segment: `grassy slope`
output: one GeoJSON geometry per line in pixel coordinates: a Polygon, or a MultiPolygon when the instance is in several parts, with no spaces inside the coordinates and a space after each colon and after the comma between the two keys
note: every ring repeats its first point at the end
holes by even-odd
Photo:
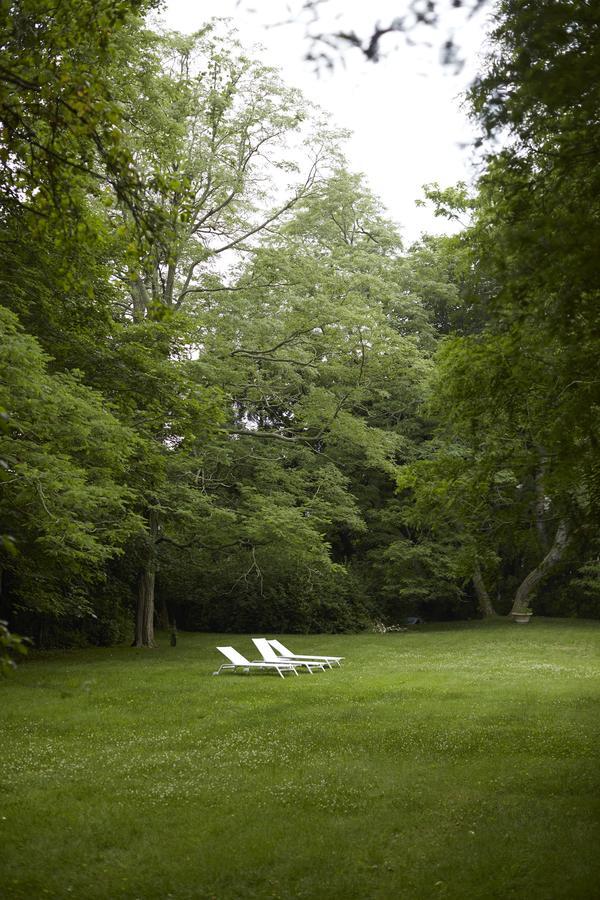
{"type": "MultiPolygon", "coordinates": [[[[510,623],[427,626],[407,634],[288,638],[293,649],[346,654],[345,668],[283,680],[274,675],[210,675],[217,664],[217,635],[180,635],[179,645],[145,653],[124,648],[46,655],[26,663],[0,690],[0,892],[4,898],[76,897],[81,898],[309,898],[508,898],[588,900],[600,896],[598,747],[600,683],[600,623],[537,620],[524,627],[510,623]]],[[[251,654],[249,637],[227,637],[226,641],[251,654]]]]}

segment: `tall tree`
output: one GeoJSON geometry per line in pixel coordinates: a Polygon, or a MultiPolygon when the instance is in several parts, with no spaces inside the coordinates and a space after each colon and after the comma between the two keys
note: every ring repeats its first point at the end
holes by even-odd
{"type": "MultiPolygon", "coordinates": [[[[538,495],[541,499],[546,485],[561,483],[577,501],[570,504],[551,544],[534,580],[564,551],[567,532],[578,526],[593,530],[593,509],[600,490],[598,415],[600,382],[592,375],[600,346],[598,314],[599,194],[598,168],[590,162],[599,156],[600,136],[597,117],[600,68],[599,16],[595,7],[584,1],[531,3],[527,0],[507,0],[498,10],[494,50],[485,71],[471,92],[473,109],[488,135],[506,134],[504,150],[489,149],[475,229],[471,236],[476,256],[500,285],[492,305],[499,327],[512,332],[511,361],[517,367],[523,354],[522,341],[542,364],[546,424],[538,452],[538,495]]],[[[526,604],[526,588],[516,597],[515,608],[526,604]]]]}
{"type": "MultiPolygon", "coordinates": [[[[195,301],[200,352],[197,363],[206,378],[230,396],[229,439],[220,465],[209,467],[203,484],[229,485],[244,502],[234,501],[237,513],[256,537],[242,552],[229,549],[254,583],[270,584],[285,555],[270,524],[275,522],[305,573],[295,583],[318,585],[314,575],[323,568],[316,551],[325,538],[339,574],[337,593],[362,580],[358,565],[348,569],[365,529],[364,518],[369,515],[369,494],[377,483],[384,503],[393,498],[394,476],[399,462],[414,455],[420,432],[417,409],[434,339],[418,289],[410,290],[411,275],[401,255],[399,236],[361,180],[340,169],[291,212],[286,223],[262,245],[236,283],[207,282],[195,301]]],[[[335,585],[321,582],[321,598],[336,596],[335,585]]]]}
{"type": "MultiPolygon", "coordinates": [[[[126,247],[125,266],[118,272],[131,300],[123,316],[124,330],[154,352],[153,368],[164,372],[159,392],[140,392],[135,414],[137,424],[164,462],[141,486],[146,524],[146,545],[138,548],[140,564],[136,643],[141,646],[152,644],[155,575],[159,542],[167,540],[165,532],[178,518],[169,513],[171,460],[186,453],[199,438],[184,419],[190,402],[179,402],[190,390],[201,391],[200,383],[194,381],[193,367],[184,363],[191,341],[189,314],[197,305],[194,299],[206,292],[212,273],[251,251],[259,237],[313,189],[335,148],[327,145],[331,136],[303,126],[308,117],[299,94],[282,86],[274,72],[244,56],[235,42],[211,26],[193,37],[146,35],[146,41],[133,47],[125,41],[129,63],[126,80],[117,81],[128,112],[136,164],[154,186],[151,201],[162,214],[163,227],[153,241],[136,242],[128,208],[118,203],[112,213],[126,247]],[[306,157],[309,138],[311,151],[303,173],[299,172],[290,144],[299,140],[306,157]],[[187,389],[173,369],[176,355],[190,380],[187,389]],[[179,408],[184,417],[173,421],[173,409],[179,408]],[[271,191],[267,185],[274,172],[278,175],[271,191]]],[[[124,335],[125,346],[131,343],[131,337],[124,335]]]]}
{"type": "MultiPolygon", "coordinates": [[[[453,518],[482,556],[473,574],[484,604],[484,578],[501,578],[513,592],[513,611],[528,608],[544,578],[577,547],[578,554],[594,541],[594,511],[599,489],[597,408],[600,402],[599,381],[592,374],[600,347],[597,310],[598,172],[590,163],[598,153],[598,26],[598,14],[587,2],[531,2],[527,0],[508,0],[498,5],[493,47],[484,72],[471,91],[472,112],[482,125],[485,168],[472,209],[474,222],[453,244],[465,260],[462,302],[481,311],[476,334],[449,338],[441,348],[432,404],[441,421],[430,473],[453,518]]],[[[438,208],[465,202],[456,194],[437,192],[438,208]]],[[[429,496],[423,480],[419,490],[429,496]]]]}

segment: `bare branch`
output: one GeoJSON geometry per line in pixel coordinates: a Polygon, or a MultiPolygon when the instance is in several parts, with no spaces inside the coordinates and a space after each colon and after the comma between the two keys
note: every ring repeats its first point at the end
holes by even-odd
{"type": "Polygon", "coordinates": [[[316,176],[318,165],[318,157],[313,163],[310,169],[306,180],[304,184],[291,199],[265,220],[248,231],[244,234],[234,239],[218,249],[211,251],[215,256],[238,245],[248,238],[262,230],[272,222],[277,219],[296,204],[307,192],[314,183],[316,176]]]}
{"type": "Polygon", "coordinates": [[[247,350],[242,348],[231,352],[230,356],[241,355],[261,355],[270,354],[275,352],[282,347],[292,343],[297,338],[303,335],[311,334],[314,330],[312,327],[307,329],[299,329],[275,345],[271,348],[258,350],[258,351],[247,350]]]}

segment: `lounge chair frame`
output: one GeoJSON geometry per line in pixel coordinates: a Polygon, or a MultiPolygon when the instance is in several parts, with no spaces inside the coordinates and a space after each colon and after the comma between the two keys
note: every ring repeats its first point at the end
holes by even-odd
{"type": "Polygon", "coordinates": [[[252,638],[252,640],[265,662],[280,664],[283,662],[291,662],[296,666],[301,666],[307,669],[310,674],[314,674],[313,669],[319,669],[323,672],[327,663],[323,662],[296,659],[294,660],[285,660],[277,654],[269,641],[264,638],[252,638]]]}
{"type": "Polygon", "coordinates": [[[288,661],[294,663],[300,663],[305,660],[308,661],[321,662],[332,668],[332,662],[341,668],[341,661],[346,657],[309,655],[292,654],[279,640],[273,639],[268,642],[277,652],[281,654],[280,658],[284,661],[288,661]]]}
{"type": "Polygon", "coordinates": [[[285,672],[292,672],[298,677],[298,672],[294,663],[283,660],[272,662],[253,660],[255,661],[249,661],[231,646],[220,646],[216,648],[230,661],[227,663],[223,663],[212,675],[219,675],[222,671],[229,670],[235,670],[239,668],[249,671],[252,669],[275,670],[283,678],[285,672]]]}

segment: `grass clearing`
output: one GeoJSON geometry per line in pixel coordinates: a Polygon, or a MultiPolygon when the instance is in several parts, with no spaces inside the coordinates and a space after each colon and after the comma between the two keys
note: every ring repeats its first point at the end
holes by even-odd
{"type": "Polygon", "coordinates": [[[154,652],[117,648],[38,655],[0,686],[0,879],[5,900],[40,898],[218,898],[408,898],[591,900],[600,896],[599,836],[600,623],[535,619],[524,627],[506,621],[422,626],[406,634],[283,637],[295,651],[346,655],[344,668],[298,677],[263,674],[211,676],[221,661],[215,645],[226,642],[255,659],[249,636],[181,634],[176,649],[165,638],[154,652]]]}

